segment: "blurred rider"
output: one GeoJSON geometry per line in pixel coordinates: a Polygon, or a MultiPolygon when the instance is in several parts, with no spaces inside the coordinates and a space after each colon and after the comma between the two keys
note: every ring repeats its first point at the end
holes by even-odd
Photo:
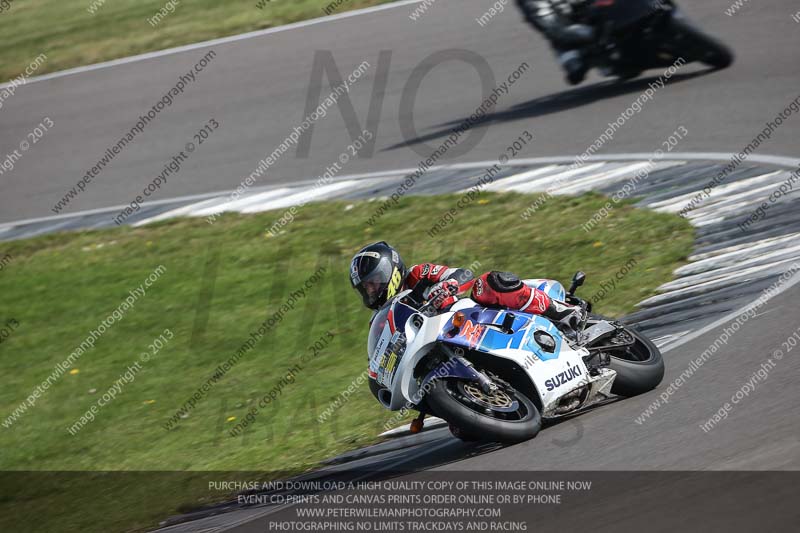
{"type": "Polygon", "coordinates": [[[582,49],[595,41],[595,30],[590,26],[580,23],[582,15],[592,0],[517,0],[517,4],[522,11],[527,22],[543,33],[550,42],[562,66],[566,72],[566,80],[574,86],[584,80],[589,67],[582,49]]]}
{"type": "Polygon", "coordinates": [[[415,265],[408,269],[396,250],[384,241],[368,245],[355,254],[351,262],[350,277],[352,287],[359,292],[366,307],[377,311],[391,298],[405,290],[411,290],[416,300],[430,301],[433,307],[440,311],[446,311],[457,299],[458,294],[470,290],[472,299],[482,306],[515,310],[540,315],[574,330],[580,322],[583,312],[580,306],[572,306],[551,298],[543,291],[527,285],[513,273],[492,271],[475,278],[470,270],[429,263],[415,265]]]}

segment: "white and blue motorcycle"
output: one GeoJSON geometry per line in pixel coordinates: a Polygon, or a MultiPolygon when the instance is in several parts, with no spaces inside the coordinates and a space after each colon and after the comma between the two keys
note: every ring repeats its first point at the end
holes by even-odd
{"type": "Polygon", "coordinates": [[[545,291],[553,299],[583,306],[584,318],[575,331],[563,331],[544,316],[483,307],[468,298],[459,299],[447,312],[436,314],[430,303],[419,305],[413,300],[411,290],[400,293],[379,310],[371,324],[368,341],[370,388],[380,403],[389,410],[413,409],[421,413],[412,425],[412,430],[420,430],[425,415],[432,414],[447,421],[453,434],[465,440],[517,441],[534,438],[544,422],[575,414],[617,396],[632,396],[652,390],[661,382],[664,372],[662,355],[656,346],[639,332],[622,324],[590,313],[591,305],[573,295],[575,291],[585,281],[585,274],[577,272],[568,293],[559,282],[551,280],[524,280],[528,284],[545,291]]]}

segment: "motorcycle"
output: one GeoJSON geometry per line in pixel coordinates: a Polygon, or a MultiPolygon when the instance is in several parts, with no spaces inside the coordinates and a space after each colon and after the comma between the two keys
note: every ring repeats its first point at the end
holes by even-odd
{"type": "Polygon", "coordinates": [[[576,289],[585,282],[585,274],[577,272],[568,291],[555,280],[525,280],[554,299],[581,306],[583,318],[577,328],[564,331],[545,317],[521,312],[482,307],[469,298],[458,299],[446,312],[438,313],[429,302],[419,304],[410,290],[399,293],[378,311],[371,322],[368,343],[370,389],[379,402],[389,410],[413,409],[421,413],[412,425],[412,431],[420,431],[425,415],[432,414],[447,421],[454,435],[464,440],[519,441],[535,437],[543,423],[574,415],[617,396],[634,396],[654,389],[663,379],[664,363],[659,349],[641,333],[620,323],[591,313],[591,304],[575,296],[576,289]]]}
{"type": "Polygon", "coordinates": [[[634,78],[647,69],[666,68],[675,64],[681,59],[687,63],[698,61],[718,69],[726,68],[733,62],[734,56],[730,48],[693,25],[673,0],[597,0],[586,8],[577,24],[567,28],[567,33],[573,36],[575,46],[582,48],[590,67],[597,67],[605,75],[628,79],[634,78]]]}

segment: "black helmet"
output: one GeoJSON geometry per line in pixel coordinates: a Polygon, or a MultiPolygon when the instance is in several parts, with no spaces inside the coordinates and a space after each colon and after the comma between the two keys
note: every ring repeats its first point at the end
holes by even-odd
{"type": "Polygon", "coordinates": [[[381,241],[369,245],[363,248],[353,257],[350,267],[350,276],[352,287],[358,290],[366,307],[375,310],[384,305],[388,299],[396,295],[399,291],[407,272],[404,264],[397,251],[385,242],[381,241]]]}

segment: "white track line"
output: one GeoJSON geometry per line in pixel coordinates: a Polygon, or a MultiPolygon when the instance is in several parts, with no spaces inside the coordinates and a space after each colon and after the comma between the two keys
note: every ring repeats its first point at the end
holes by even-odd
{"type": "MultiPolygon", "coordinates": [[[[45,74],[27,79],[25,85],[33,83],[97,70],[185,52],[239,41],[292,30],[377,12],[422,2],[424,0],[400,0],[395,2],[317,18],[267,29],[254,31],[166,49],[108,61],[45,74]]],[[[0,90],[11,86],[10,82],[0,84],[0,90]]]]}
{"type": "Polygon", "coordinates": [[[735,250],[726,252],[702,259],[698,259],[673,271],[678,276],[687,276],[705,272],[727,266],[738,264],[742,261],[761,256],[765,250],[773,248],[779,248],[783,249],[783,246],[793,244],[800,241],[800,233],[794,233],[787,236],[782,236],[778,238],[771,238],[761,241],[749,242],[744,245],[738,246],[735,250]]]}
{"type": "Polygon", "coordinates": [[[732,312],[696,331],[687,334],[678,340],[661,349],[662,353],[670,351],[698,337],[727,323],[748,311],[755,306],[762,306],[775,297],[785,292],[800,281],[800,276],[794,276],[794,278],[780,286],[778,292],[768,295],[759,304],[759,299],[755,300],[739,309],[732,312]]]}
{"type": "MultiPolygon", "coordinates": [[[[791,257],[777,262],[748,268],[733,272],[721,277],[709,277],[707,281],[697,282],[682,288],[667,291],[644,300],[636,304],[639,308],[652,308],[664,303],[669,303],[679,299],[686,299],[706,292],[739,284],[743,281],[750,281],[757,275],[766,273],[768,275],[781,265],[797,262],[797,257],[791,257]]],[[[665,290],[674,282],[670,282],[659,287],[657,291],[665,290]]]]}
{"type": "Polygon", "coordinates": [[[646,162],[640,162],[638,163],[626,164],[618,167],[610,169],[595,175],[577,178],[561,189],[560,193],[568,195],[582,193],[590,190],[594,190],[601,186],[609,185],[616,181],[620,181],[624,178],[633,174],[637,171],[651,166],[646,162]]]}
{"type": "MultiPolygon", "coordinates": [[[[34,218],[5,223],[0,223],[0,229],[26,224],[42,222],[124,209],[127,205],[114,206],[51,216],[34,218]]],[[[378,178],[396,178],[418,171],[414,166],[404,169],[399,169],[341,176],[336,181],[373,179],[378,178]]],[[[734,156],[730,153],[711,152],[707,153],[671,153],[668,161],[705,160],[727,162],[734,156]]],[[[770,155],[750,155],[748,162],[781,166],[791,170],[800,166],[800,159],[770,155]]],[[[598,156],[589,156],[587,162],[640,161],[647,161],[652,157],[652,153],[621,153],[598,156]]],[[[508,166],[519,166],[573,163],[575,158],[571,156],[526,158],[509,161],[508,166]]],[[[428,173],[450,169],[461,170],[484,169],[498,162],[493,160],[476,162],[434,166],[429,169],[428,173]]],[[[150,202],[150,205],[157,205],[166,203],[206,199],[233,194],[233,190],[225,190],[213,193],[206,193],[150,202]]],[[[300,187],[314,184],[317,179],[308,179],[291,183],[273,184],[272,187],[300,187]]]]}
{"type": "MultiPolygon", "coordinates": [[[[734,245],[709,252],[689,256],[687,260],[693,263],[697,263],[717,257],[722,258],[727,257],[728,254],[732,254],[745,249],[756,248],[752,242],[745,242],[745,243],[734,245]]],[[[758,241],[759,245],[775,245],[785,242],[789,242],[800,237],[800,231],[794,233],[772,237],[758,241]]]]}
{"type": "MultiPolygon", "coordinates": [[[[551,191],[555,194],[560,193],[561,187],[558,190],[552,189],[553,185],[558,184],[564,180],[578,176],[594,175],[593,173],[606,165],[605,161],[571,169],[568,167],[562,167],[555,173],[539,177],[539,178],[507,187],[504,190],[522,193],[529,193],[551,191]]],[[[502,179],[497,183],[502,185],[502,179]]]]}
{"type": "MultiPolygon", "coordinates": [[[[705,208],[713,208],[717,203],[722,202],[728,199],[728,194],[732,192],[745,191],[755,188],[762,183],[773,184],[782,180],[773,180],[777,175],[783,174],[781,170],[768,172],[768,173],[741,180],[736,181],[715,187],[708,196],[704,198],[698,203],[698,207],[693,208],[692,212],[705,208]]],[[[671,212],[679,212],[683,207],[700,193],[703,189],[704,181],[697,184],[700,188],[684,194],[669,199],[647,204],[647,207],[658,211],[671,212]]]]}
{"type": "Polygon", "coordinates": [[[511,175],[496,182],[491,183],[485,187],[485,190],[490,191],[495,191],[506,190],[512,186],[529,182],[532,178],[540,176],[546,173],[551,172],[557,169],[559,165],[548,165],[539,168],[511,175]]]}
{"type": "Polygon", "coordinates": [[[324,200],[331,195],[356,186],[357,182],[351,181],[341,181],[310,190],[303,190],[291,195],[281,198],[263,202],[243,208],[238,209],[241,212],[247,214],[260,212],[277,209],[287,208],[313,201],[324,200]]]}
{"type": "Polygon", "coordinates": [[[203,209],[197,209],[191,210],[187,214],[193,216],[206,216],[228,212],[241,212],[248,206],[275,199],[284,197],[294,190],[290,188],[280,188],[261,193],[248,195],[235,200],[231,200],[224,203],[203,209]]]}
{"type": "Polygon", "coordinates": [[[660,286],[658,290],[665,293],[690,287],[699,286],[704,283],[719,280],[726,279],[732,275],[746,275],[753,268],[768,267],[783,262],[800,258],[800,243],[791,247],[774,250],[746,259],[741,260],[729,265],[721,266],[678,278],[660,286]],[[768,263],[760,264],[767,260],[768,263]]]}

